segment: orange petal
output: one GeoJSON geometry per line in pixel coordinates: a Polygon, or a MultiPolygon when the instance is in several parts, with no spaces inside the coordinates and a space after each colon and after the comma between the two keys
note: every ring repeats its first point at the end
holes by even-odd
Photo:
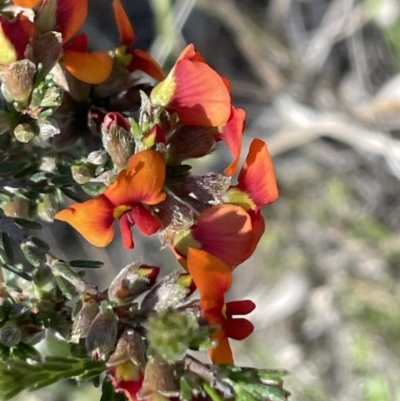
{"type": "Polygon", "coordinates": [[[207,126],[218,126],[226,124],[229,118],[231,110],[231,101],[229,92],[223,80],[216,71],[203,62],[182,59],[176,63],[174,67],[166,79],[158,84],[151,92],[151,100],[153,104],[165,107],[168,111],[177,113],[182,122],[189,125],[207,126]]]}
{"type": "Polygon", "coordinates": [[[128,46],[134,42],[136,38],[135,39],[133,28],[127,15],[122,5],[120,0],[113,0],[113,6],[114,14],[119,34],[121,46],[122,45],[128,46]]]}
{"type": "Polygon", "coordinates": [[[76,229],[87,241],[96,246],[101,247],[107,246],[111,241],[114,235],[114,230],[112,226],[114,218],[113,217],[113,206],[109,200],[103,195],[97,197],[81,203],[76,203],[67,208],[57,213],[54,218],[68,223],[76,229]]]}
{"type": "Polygon", "coordinates": [[[32,8],[38,5],[41,1],[42,0],[12,0],[15,5],[22,7],[28,8],[32,8]]]}
{"type": "Polygon", "coordinates": [[[84,53],[70,50],[66,50],[63,57],[62,61],[65,67],[70,74],[81,81],[91,84],[99,84],[105,81],[110,75],[112,70],[113,60],[107,53],[101,52],[84,53]]]}
{"type": "Polygon", "coordinates": [[[229,166],[225,168],[224,172],[228,175],[233,175],[236,173],[241,152],[242,146],[242,135],[244,128],[244,124],[246,113],[243,109],[240,109],[232,107],[231,110],[231,114],[227,123],[222,129],[221,136],[224,141],[225,141],[233,156],[233,160],[229,166]]]}
{"type": "Polygon", "coordinates": [[[200,243],[202,249],[221,259],[232,269],[247,259],[253,253],[255,248],[252,222],[250,216],[241,206],[227,204],[212,207],[202,212],[199,217],[195,226],[191,229],[194,239],[200,243]]]}
{"type": "Polygon", "coordinates": [[[104,194],[115,206],[124,205],[134,205],[135,203],[142,202],[148,205],[153,205],[158,203],[165,199],[166,195],[163,191],[163,187],[165,179],[166,171],[165,163],[163,158],[158,152],[151,150],[144,150],[132,156],[129,160],[128,165],[128,169],[120,172],[114,182],[105,190],[104,194]]]}
{"type": "Polygon", "coordinates": [[[161,81],[166,78],[164,72],[160,66],[152,57],[149,52],[144,51],[137,49],[133,51],[133,55],[132,60],[127,68],[131,72],[137,70],[143,71],[144,72],[156,80],[161,81]]]}
{"type": "MultiPolygon", "coordinates": [[[[52,30],[60,32],[62,35],[62,43],[66,43],[80,28],[83,24],[86,18],[88,10],[87,0],[63,0],[61,1],[56,1],[55,20],[55,24],[52,28],[52,30]]],[[[42,6],[40,10],[40,14],[44,13],[46,19],[53,12],[54,2],[51,0],[43,0],[42,6]]]]}
{"type": "Polygon", "coordinates": [[[232,274],[228,266],[218,258],[203,250],[193,248],[189,248],[187,260],[188,270],[193,279],[196,286],[199,291],[201,300],[201,307],[204,312],[217,310],[222,316],[222,310],[224,306],[224,293],[230,288],[232,281],[232,274]]]}
{"type": "Polygon", "coordinates": [[[268,151],[266,144],[260,139],[254,139],[250,146],[249,153],[238,177],[238,183],[237,187],[248,194],[258,208],[276,200],[278,196],[278,190],[271,157],[268,151]]]}
{"type": "Polygon", "coordinates": [[[219,331],[212,336],[214,340],[218,341],[218,345],[216,347],[209,350],[209,354],[212,361],[216,364],[233,364],[234,362],[231,348],[227,336],[223,331],[219,331]]]}

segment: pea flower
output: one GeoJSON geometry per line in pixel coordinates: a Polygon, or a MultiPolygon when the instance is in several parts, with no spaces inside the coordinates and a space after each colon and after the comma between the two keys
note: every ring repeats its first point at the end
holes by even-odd
{"type": "Polygon", "coordinates": [[[127,169],[120,172],[113,183],[109,185],[101,195],[82,203],[76,203],[57,213],[54,218],[67,222],[71,225],[93,245],[101,247],[107,246],[113,238],[114,234],[113,222],[116,218],[119,222],[125,248],[133,248],[134,244],[132,236],[131,227],[135,224],[142,233],[148,235],[153,234],[159,230],[160,226],[158,219],[154,217],[144,205],[154,205],[164,200],[166,195],[163,191],[166,171],[164,160],[160,154],[152,150],[144,150],[130,157],[127,169]]]}
{"type": "Polygon", "coordinates": [[[261,139],[254,139],[250,145],[249,152],[243,165],[238,177],[238,184],[230,187],[224,196],[224,201],[230,203],[242,206],[247,211],[251,210],[258,212],[261,207],[275,201],[278,197],[278,190],[273,166],[271,157],[268,151],[267,145],[261,139]]]}
{"type": "Polygon", "coordinates": [[[251,256],[255,249],[258,242],[262,235],[264,230],[264,226],[259,227],[261,223],[257,220],[253,223],[252,216],[241,207],[236,205],[223,204],[211,207],[203,211],[196,220],[195,224],[186,230],[183,230],[177,233],[173,241],[173,248],[180,262],[184,267],[188,267],[186,259],[190,248],[196,248],[201,249],[220,259],[232,270],[251,256]]]}
{"type": "Polygon", "coordinates": [[[194,46],[190,43],[182,52],[178,58],[174,66],[166,78],[153,88],[150,98],[153,105],[163,107],[169,112],[176,112],[180,119],[184,124],[210,127],[215,126],[221,126],[226,124],[231,114],[231,99],[227,85],[224,79],[214,70],[208,65],[204,61],[200,54],[194,50],[194,46]]]}
{"type": "Polygon", "coordinates": [[[251,322],[244,318],[234,318],[233,315],[245,315],[251,312],[255,308],[255,304],[249,300],[235,301],[225,303],[224,296],[231,286],[232,280],[232,274],[230,268],[218,258],[202,250],[189,248],[188,255],[188,269],[200,294],[200,303],[203,315],[208,320],[210,327],[219,326],[219,330],[211,337],[218,342],[217,346],[209,351],[210,357],[214,363],[225,364],[233,364],[233,358],[231,349],[228,338],[232,338],[238,340],[244,339],[250,335],[254,328],[251,322]]]}
{"type": "Polygon", "coordinates": [[[115,52],[115,60],[120,64],[126,67],[129,72],[132,72],[136,70],[141,70],[157,80],[164,80],[165,75],[162,69],[156,61],[151,57],[150,53],[139,49],[130,50],[130,47],[136,40],[132,26],[120,0],[113,0],[113,8],[118,31],[120,38],[120,44],[115,52]]]}

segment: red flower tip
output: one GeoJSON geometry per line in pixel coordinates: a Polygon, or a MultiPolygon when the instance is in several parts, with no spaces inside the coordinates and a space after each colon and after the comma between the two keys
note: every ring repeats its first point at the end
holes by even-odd
{"type": "Polygon", "coordinates": [[[242,147],[242,135],[244,128],[246,113],[243,109],[239,109],[232,106],[231,109],[231,113],[228,122],[221,128],[221,132],[220,134],[222,138],[226,143],[233,156],[233,160],[228,167],[224,170],[227,175],[231,176],[235,174],[237,170],[242,147]]]}
{"type": "Polygon", "coordinates": [[[126,131],[130,131],[130,127],[131,128],[129,123],[121,113],[115,112],[109,112],[104,116],[103,125],[105,129],[109,130],[113,124],[115,124],[120,127],[126,130],[126,131]]]}
{"type": "Polygon", "coordinates": [[[151,100],[153,104],[164,107],[170,112],[176,112],[183,123],[190,125],[207,126],[219,126],[223,125],[228,121],[231,111],[231,100],[229,91],[220,75],[204,62],[198,53],[194,52],[194,46],[190,45],[181,54],[167,78],[158,84],[151,92],[151,100]]]}
{"type": "Polygon", "coordinates": [[[120,0],[113,0],[113,4],[112,2],[116,22],[120,38],[121,45],[128,46],[133,43],[136,39],[134,33],[133,28],[120,0]]]}
{"type": "Polygon", "coordinates": [[[235,187],[248,194],[256,206],[258,208],[275,201],[278,197],[278,190],[273,165],[271,157],[268,151],[267,145],[261,139],[254,139],[251,144],[248,155],[238,177],[238,185],[235,187]]]}

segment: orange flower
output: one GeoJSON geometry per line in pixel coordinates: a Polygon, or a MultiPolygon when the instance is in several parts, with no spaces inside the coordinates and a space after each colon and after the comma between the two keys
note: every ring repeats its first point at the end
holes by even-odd
{"type": "Polygon", "coordinates": [[[231,285],[232,281],[232,274],[230,268],[219,259],[202,250],[189,248],[188,253],[188,269],[200,294],[200,302],[203,316],[208,320],[210,327],[219,326],[219,330],[211,337],[218,342],[217,346],[209,351],[210,357],[214,363],[225,364],[233,364],[233,359],[232,352],[229,343],[228,337],[240,340],[245,338],[251,334],[253,330],[253,324],[244,318],[233,318],[233,315],[242,315],[250,313],[255,307],[254,303],[248,300],[231,302],[225,303],[224,297],[231,285]]]}
{"type": "Polygon", "coordinates": [[[114,230],[112,226],[114,219],[118,219],[125,247],[130,248],[134,247],[131,228],[135,223],[143,234],[149,235],[159,231],[160,223],[148,210],[144,205],[154,205],[164,200],[166,195],[163,191],[166,171],[164,160],[160,154],[152,150],[145,150],[132,156],[129,160],[127,169],[120,172],[113,183],[109,185],[101,195],[82,203],[76,203],[56,214],[55,218],[69,223],[91,243],[96,246],[103,247],[110,243],[114,235],[114,230]]]}
{"type": "Polygon", "coordinates": [[[65,0],[56,2],[52,0],[43,0],[42,4],[37,16],[37,25],[44,31],[50,30],[60,32],[62,36],[63,54],[61,61],[64,66],[69,73],[76,78],[84,82],[92,84],[98,84],[107,79],[111,72],[112,68],[112,58],[105,52],[87,52],[87,38],[84,33],[75,38],[74,36],[83,24],[86,18],[88,10],[87,0],[65,0]]]}
{"type": "Polygon", "coordinates": [[[271,157],[268,151],[266,144],[260,139],[254,139],[251,144],[248,155],[238,176],[238,184],[229,188],[224,197],[225,202],[242,206],[246,210],[257,210],[261,207],[275,201],[278,196],[278,190],[271,157]]]}
{"type": "Polygon", "coordinates": [[[141,70],[157,80],[164,80],[165,75],[162,69],[156,61],[151,56],[148,52],[137,49],[130,51],[129,48],[136,40],[132,26],[120,0],[113,0],[113,8],[120,39],[120,44],[115,53],[115,58],[118,63],[125,66],[130,72],[137,70],[141,70]]]}
{"type": "Polygon", "coordinates": [[[170,112],[176,112],[183,124],[203,126],[207,127],[214,126],[221,126],[226,124],[231,114],[231,98],[225,80],[214,70],[208,65],[204,61],[199,53],[195,52],[193,45],[189,44],[183,51],[172,69],[166,79],[159,83],[152,91],[150,96],[151,100],[154,105],[163,107],[170,112]]]}
{"type": "Polygon", "coordinates": [[[186,231],[178,233],[174,240],[174,249],[177,254],[179,260],[184,267],[186,266],[186,259],[189,247],[196,248],[200,248],[220,259],[228,266],[233,269],[251,256],[264,230],[263,222],[254,214],[249,214],[241,206],[224,204],[211,207],[203,211],[199,216],[195,224],[186,231]]]}

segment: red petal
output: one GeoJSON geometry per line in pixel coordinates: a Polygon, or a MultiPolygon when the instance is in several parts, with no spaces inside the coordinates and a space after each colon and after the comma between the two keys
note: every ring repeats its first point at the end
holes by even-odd
{"type": "Polygon", "coordinates": [[[229,92],[223,80],[216,71],[203,62],[184,59],[180,59],[176,64],[166,79],[158,84],[153,90],[151,94],[151,99],[153,104],[166,107],[168,111],[177,113],[182,122],[189,125],[210,126],[218,126],[226,124],[229,118],[231,110],[231,101],[229,92]]]}
{"type": "Polygon", "coordinates": [[[155,151],[151,150],[144,150],[132,156],[129,160],[128,165],[128,169],[120,172],[114,182],[106,189],[104,193],[115,206],[124,205],[132,206],[139,202],[151,205],[158,203],[165,199],[165,192],[163,192],[163,187],[165,179],[166,171],[165,163],[163,157],[155,151]]]}
{"type": "Polygon", "coordinates": [[[246,113],[243,109],[239,109],[232,107],[231,110],[231,114],[227,123],[222,129],[221,136],[224,141],[225,141],[233,156],[233,160],[229,166],[224,170],[226,174],[230,176],[236,173],[241,152],[242,144],[242,135],[244,128],[244,124],[246,113]]]}
{"type": "Polygon", "coordinates": [[[15,61],[20,60],[25,58],[25,50],[33,35],[35,30],[34,24],[24,15],[20,13],[11,21],[3,16],[0,16],[0,38],[2,47],[0,57],[0,63],[8,65],[15,61]]]}
{"type": "Polygon", "coordinates": [[[107,246],[111,241],[114,235],[114,230],[112,226],[114,218],[113,217],[113,206],[109,200],[103,195],[97,197],[82,203],[76,203],[65,209],[57,213],[54,218],[68,223],[74,227],[87,241],[96,246],[103,247],[107,246]]]}
{"type": "Polygon", "coordinates": [[[144,51],[137,49],[132,52],[132,60],[126,68],[131,72],[136,71],[134,70],[139,70],[144,72],[156,80],[161,81],[166,78],[164,72],[161,67],[152,57],[149,52],[144,51]]]}
{"type": "Polygon", "coordinates": [[[110,75],[112,70],[113,60],[107,53],[101,52],[83,53],[70,50],[65,50],[62,62],[70,74],[79,80],[91,84],[99,84],[105,81],[110,75]]]}
{"type": "Polygon", "coordinates": [[[123,243],[125,248],[129,249],[133,249],[134,248],[134,244],[132,230],[134,223],[130,218],[128,213],[124,213],[120,218],[119,221],[120,231],[121,231],[123,243]]]}
{"type": "Polygon", "coordinates": [[[248,320],[244,318],[235,318],[233,319],[228,319],[225,325],[226,334],[227,336],[236,340],[242,340],[246,338],[254,331],[254,327],[252,323],[248,320]]]}
{"type": "Polygon", "coordinates": [[[64,46],[65,49],[71,50],[83,53],[86,53],[88,49],[88,38],[86,34],[85,33],[81,33],[81,34],[75,36],[66,44],[64,46]]]}
{"type": "Polygon", "coordinates": [[[276,200],[278,196],[278,190],[271,157],[268,151],[266,144],[260,139],[254,139],[251,144],[247,158],[239,174],[237,187],[248,194],[258,208],[276,200]]]}
{"type": "Polygon", "coordinates": [[[255,248],[253,243],[254,239],[253,227],[250,216],[242,207],[227,204],[212,207],[201,213],[196,224],[191,230],[194,238],[201,244],[201,248],[224,261],[231,268],[235,267],[251,256],[255,248]]]}
{"type": "Polygon", "coordinates": [[[64,0],[60,1],[48,0],[43,0],[41,8],[39,12],[39,20],[42,13],[43,13],[43,18],[47,19],[51,17],[55,18],[55,22],[52,30],[60,32],[62,35],[62,43],[66,43],[80,28],[83,24],[86,18],[88,9],[87,0],[64,0]],[[54,5],[56,6],[55,15],[53,10],[54,5]]]}
{"type": "Polygon", "coordinates": [[[188,270],[193,279],[196,286],[199,291],[201,300],[201,305],[203,312],[210,312],[214,315],[217,310],[217,323],[218,325],[220,320],[219,316],[222,316],[222,310],[224,306],[224,293],[230,288],[232,280],[232,275],[230,269],[218,258],[202,250],[189,247],[187,260],[188,270]]]}
{"type": "Polygon", "coordinates": [[[134,42],[136,38],[135,38],[133,29],[129,19],[120,1],[121,0],[113,0],[113,8],[120,39],[121,46],[122,45],[128,46],[134,42]]]}
{"type": "Polygon", "coordinates": [[[135,223],[140,232],[146,235],[151,235],[157,232],[161,227],[161,223],[156,217],[152,215],[150,211],[144,207],[141,203],[134,205],[129,212],[127,212],[135,223]]]}
{"type": "Polygon", "coordinates": [[[240,315],[245,315],[251,312],[255,309],[256,306],[254,302],[250,300],[242,300],[238,301],[231,301],[226,303],[226,314],[227,316],[240,315]]]}

